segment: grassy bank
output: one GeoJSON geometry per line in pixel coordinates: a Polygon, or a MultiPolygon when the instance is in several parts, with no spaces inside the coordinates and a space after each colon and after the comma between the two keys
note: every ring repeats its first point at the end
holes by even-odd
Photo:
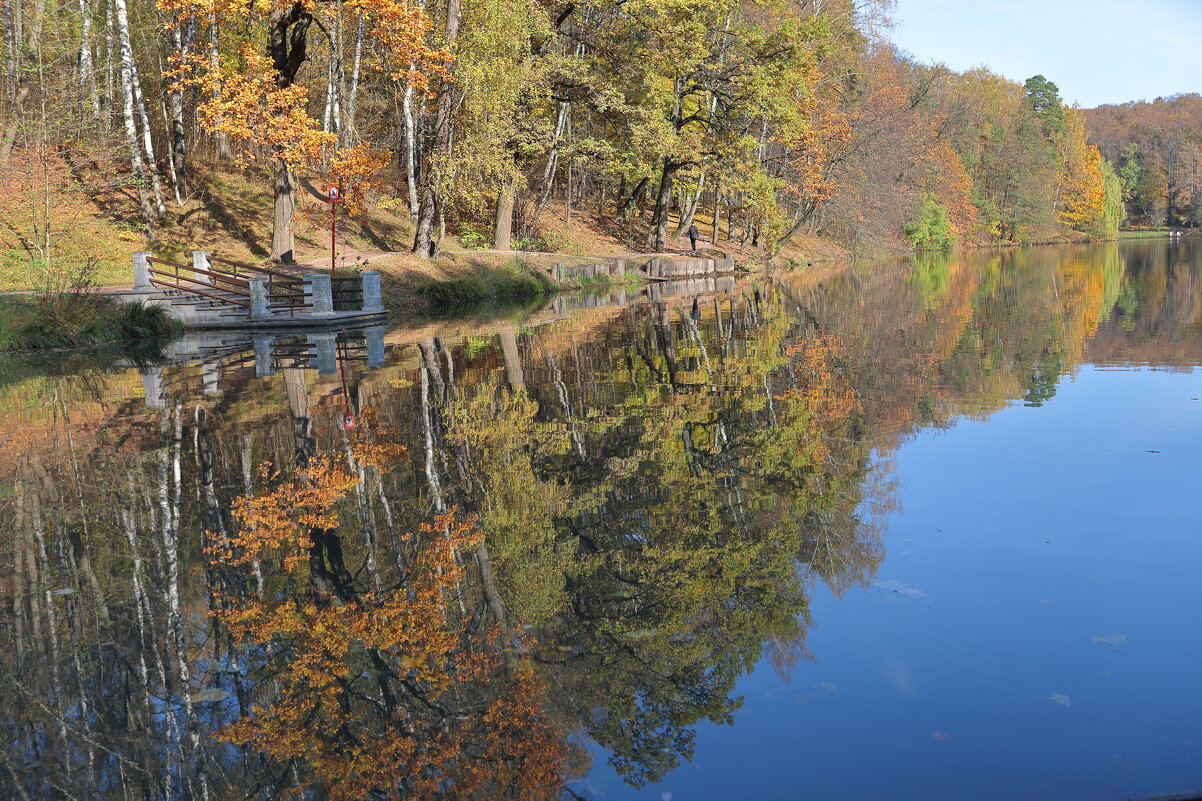
{"type": "Polygon", "coordinates": [[[560,288],[542,272],[517,261],[513,261],[502,265],[481,267],[471,274],[441,279],[430,278],[417,280],[412,287],[412,292],[431,306],[445,305],[472,304],[502,298],[519,298],[546,295],[560,288]]]}
{"type": "Polygon", "coordinates": [[[561,291],[642,285],[646,280],[633,272],[621,277],[601,276],[573,282],[558,282],[552,279],[541,266],[514,259],[498,264],[483,263],[478,259],[462,260],[457,264],[429,265],[438,271],[433,275],[415,275],[412,271],[392,270],[385,266],[381,271],[385,286],[385,302],[390,309],[437,313],[443,307],[475,306],[496,301],[529,299],[546,296],[561,291]]]}
{"type": "Polygon", "coordinates": [[[182,330],[181,324],[170,317],[164,309],[139,303],[123,303],[106,296],[92,293],[67,293],[56,295],[11,295],[0,297],[0,353],[61,348],[87,349],[118,343],[160,339],[176,335],[182,330]]]}

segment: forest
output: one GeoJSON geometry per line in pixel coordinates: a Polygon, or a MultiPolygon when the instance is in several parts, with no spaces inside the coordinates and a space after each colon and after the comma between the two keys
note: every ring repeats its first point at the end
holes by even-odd
{"type": "Polygon", "coordinates": [[[1197,222],[1198,145],[1186,118],[1198,99],[1084,111],[1066,106],[1054,81],[1038,74],[1020,84],[983,68],[962,72],[916,61],[890,44],[888,0],[309,0],[244,4],[218,0],[85,0],[60,6],[40,0],[7,0],[3,5],[0,204],[7,260],[52,261],[84,217],[100,217],[115,226],[127,249],[155,240],[197,214],[195,206],[222,207],[221,223],[234,231],[250,210],[221,197],[222,176],[235,175],[264,187],[271,210],[270,260],[291,262],[305,214],[319,214],[327,185],[339,186],[348,215],[393,211],[405,221],[405,247],[422,259],[437,255],[450,235],[471,247],[555,251],[546,220],[584,210],[631,249],[662,251],[695,222],[707,238],[775,255],[810,236],[837,243],[856,254],[987,244],[1114,238],[1126,215],[1153,224],[1197,222]]]}
{"type": "Polygon", "coordinates": [[[1197,227],[1202,221],[1202,96],[1191,93],[1152,101],[1100,106],[1085,113],[1092,140],[1118,171],[1127,212],[1130,220],[1152,227],[1197,227]]]}

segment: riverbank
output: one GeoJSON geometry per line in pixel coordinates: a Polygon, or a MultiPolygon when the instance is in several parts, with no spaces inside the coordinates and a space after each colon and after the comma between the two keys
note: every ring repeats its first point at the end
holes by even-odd
{"type": "Polygon", "coordinates": [[[87,349],[122,343],[168,338],[182,332],[182,325],[170,317],[163,308],[135,302],[125,303],[99,293],[59,293],[55,294],[25,294],[0,296],[0,353],[64,348],[87,349]]]}

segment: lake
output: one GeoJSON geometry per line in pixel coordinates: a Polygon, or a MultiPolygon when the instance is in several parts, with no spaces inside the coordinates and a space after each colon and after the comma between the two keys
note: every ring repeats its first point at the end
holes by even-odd
{"type": "Polygon", "coordinates": [[[7,361],[0,376],[0,632],[0,799],[251,799],[522,798],[1119,799],[1202,788],[1202,491],[1202,247],[1188,239],[981,251],[578,296],[327,336],[192,336],[161,353],[99,364],[76,353],[7,361]]]}

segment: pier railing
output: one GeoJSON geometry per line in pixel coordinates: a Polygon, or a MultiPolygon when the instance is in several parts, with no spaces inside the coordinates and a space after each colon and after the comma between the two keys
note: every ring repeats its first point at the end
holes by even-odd
{"type": "Polygon", "coordinates": [[[193,251],[191,266],[142,252],[133,253],[134,291],[162,290],[181,293],[215,307],[225,306],[243,310],[251,320],[286,316],[291,319],[298,316],[327,317],[343,312],[383,313],[379,273],[366,272],[334,277],[324,272],[312,272],[299,275],[279,270],[217,257],[206,251],[193,251]]]}

